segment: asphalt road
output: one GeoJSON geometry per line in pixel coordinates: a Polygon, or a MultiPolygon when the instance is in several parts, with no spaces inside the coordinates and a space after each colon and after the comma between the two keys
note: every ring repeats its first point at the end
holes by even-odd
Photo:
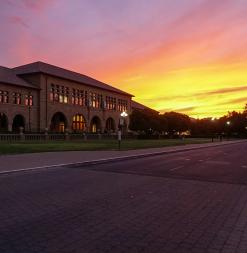
{"type": "Polygon", "coordinates": [[[204,252],[214,253],[219,252],[247,252],[247,143],[235,144],[139,159],[85,167],[74,166],[56,169],[0,175],[0,252],[19,253],[40,252],[44,253],[97,252],[193,252],[197,253],[204,252]]]}
{"type": "Polygon", "coordinates": [[[220,182],[242,184],[247,184],[247,142],[243,143],[223,146],[214,147],[205,149],[195,150],[179,153],[168,154],[159,156],[150,157],[122,162],[118,162],[100,166],[95,168],[91,167],[90,169],[123,173],[164,177],[172,177],[188,179],[192,179],[206,181],[220,182]]]}

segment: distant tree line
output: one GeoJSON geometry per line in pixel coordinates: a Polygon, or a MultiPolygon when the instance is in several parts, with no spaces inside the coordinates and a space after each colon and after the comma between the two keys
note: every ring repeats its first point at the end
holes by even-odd
{"type": "Polygon", "coordinates": [[[175,112],[167,112],[163,114],[159,114],[152,110],[147,109],[143,110],[134,110],[130,116],[130,123],[129,128],[133,131],[144,137],[161,135],[171,137],[185,136],[187,135],[197,137],[229,136],[242,137],[247,137],[247,103],[242,112],[238,112],[234,111],[228,113],[228,114],[217,119],[215,118],[209,118],[197,119],[191,118],[187,115],[175,112]]]}

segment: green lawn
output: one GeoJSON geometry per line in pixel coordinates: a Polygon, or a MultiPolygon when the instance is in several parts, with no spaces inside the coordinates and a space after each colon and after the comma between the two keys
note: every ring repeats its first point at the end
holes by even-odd
{"type": "MultiPolygon", "coordinates": [[[[111,150],[118,150],[118,144],[117,140],[95,140],[93,141],[84,141],[68,142],[70,141],[44,142],[34,143],[30,142],[8,143],[0,143],[0,154],[9,154],[28,153],[43,152],[66,151],[84,151],[88,150],[88,151],[111,150]]],[[[189,144],[206,143],[211,141],[211,139],[201,139],[185,139],[184,140],[178,139],[152,140],[122,140],[121,145],[121,150],[126,150],[147,148],[151,148],[171,146],[182,145],[189,144]]]]}

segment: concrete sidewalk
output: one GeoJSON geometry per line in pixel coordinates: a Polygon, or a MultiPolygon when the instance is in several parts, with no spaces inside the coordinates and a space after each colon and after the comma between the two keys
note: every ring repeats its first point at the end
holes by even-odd
{"type": "Polygon", "coordinates": [[[6,155],[0,156],[0,173],[11,172],[32,169],[40,169],[45,167],[49,167],[60,166],[77,163],[105,162],[117,159],[131,159],[141,157],[178,152],[182,152],[188,150],[198,149],[212,147],[222,145],[226,145],[235,144],[247,140],[242,140],[238,141],[229,141],[217,143],[197,144],[191,144],[187,145],[170,147],[158,148],[145,149],[122,151],[74,151],[58,152],[36,153],[27,154],[11,155],[6,155]]]}

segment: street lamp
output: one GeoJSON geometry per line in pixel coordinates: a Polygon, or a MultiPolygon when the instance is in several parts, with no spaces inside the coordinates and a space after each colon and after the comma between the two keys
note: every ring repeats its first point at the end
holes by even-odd
{"type": "Polygon", "coordinates": [[[29,119],[28,126],[29,124],[29,132],[31,132],[31,106],[29,103],[28,105],[29,119]]]}
{"type": "Polygon", "coordinates": [[[121,116],[120,119],[120,129],[122,129],[122,128],[125,124],[125,119],[128,115],[127,112],[123,111],[120,115],[121,116]]]}
{"type": "Polygon", "coordinates": [[[214,142],[215,128],[214,124],[215,120],[215,117],[212,117],[211,119],[212,125],[213,123],[212,128],[212,142],[214,142]]]}
{"type": "Polygon", "coordinates": [[[119,115],[124,118],[128,116],[127,112],[124,111],[119,115]]]}
{"type": "Polygon", "coordinates": [[[227,131],[227,140],[229,140],[230,134],[230,129],[231,121],[227,121],[226,124],[228,128],[227,131]]]}
{"type": "Polygon", "coordinates": [[[118,143],[119,151],[121,146],[122,132],[122,128],[124,127],[125,123],[125,119],[128,115],[127,112],[123,111],[120,115],[119,127],[118,134],[118,143]]]}

